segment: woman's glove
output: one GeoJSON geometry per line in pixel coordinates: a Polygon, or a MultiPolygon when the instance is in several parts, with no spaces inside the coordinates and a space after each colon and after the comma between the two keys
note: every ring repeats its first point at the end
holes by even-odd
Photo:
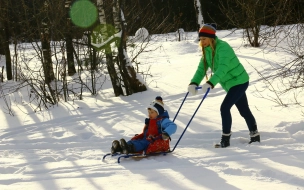
{"type": "Polygon", "coordinates": [[[203,84],[201,89],[203,94],[205,94],[207,92],[208,88],[212,89],[212,86],[208,83],[204,83],[206,84],[203,84]]]}
{"type": "Polygon", "coordinates": [[[197,88],[196,90],[197,85],[193,84],[190,84],[188,87],[188,92],[192,95],[196,95],[197,93],[197,88]]]}

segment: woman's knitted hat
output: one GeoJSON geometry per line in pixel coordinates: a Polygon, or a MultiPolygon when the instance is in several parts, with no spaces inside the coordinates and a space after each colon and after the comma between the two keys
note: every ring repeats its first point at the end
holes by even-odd
{"type": "Polygon", "coordinates": [[[152,101],[148,107],[149,110],[149,108],[152,109],[158,113],[158,115],[160,115],[164,113],[164,105],[160,102],[162,102],[162,98],[159,96],[157,96],[154,101],[152,101]]]}
{"type": "Polygon", "coordinates": [[[199,33],[199,37],[204,37],[215,38],[216,29],[217,27],[215,23],[210,23],[212,24],[207,23],[205,24],[200,28],[199,33]]]}

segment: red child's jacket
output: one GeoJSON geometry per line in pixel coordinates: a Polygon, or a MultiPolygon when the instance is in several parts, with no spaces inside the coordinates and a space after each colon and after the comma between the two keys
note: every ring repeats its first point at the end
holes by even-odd
{"type": "Polygon", "coordinates": [[[150,141],[150,143],[146,151],[146,155],[147,154],[155,152],[162,152],[169,151],[170,149],[169,140],[164,140],[162,139],[161,126],[161,121],[163,118],[159,117],[161,118],[151,119],[150,118],[148,125],[146,124],[144,128],[142,133],[133,137],[131,140],[145,139],[143,138],[145,138],[150,141]]]}

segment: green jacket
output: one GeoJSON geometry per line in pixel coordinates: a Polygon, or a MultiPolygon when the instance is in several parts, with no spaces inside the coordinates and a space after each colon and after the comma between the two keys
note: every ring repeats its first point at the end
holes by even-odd
{"type": "MultiPolygon", "coordinates": [[[[241,84],[243,84],[249,81],[249,76],[243,66],[238,59],[234,51],[228,43],[219,39],[216,36],[216,45],[214,59],[214,69],[211,71],[215,74],[209,79],[209,83],[212,83],[213,87],[220,83],[224,90],[228,92],[231,87],[241,84]]],[[[204,59],[203,55],[197,69],[191,81],[192,85],[194,83],[199,85],[205,76],[204,59]]],[[[206,58],[207,62],[207,71],[209,67],[212,70],[212,50],[210,46],[205,47],[206,58]]]]}

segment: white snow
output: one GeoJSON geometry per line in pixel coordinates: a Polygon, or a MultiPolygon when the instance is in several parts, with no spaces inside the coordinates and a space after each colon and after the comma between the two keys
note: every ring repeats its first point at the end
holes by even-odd
{"type": "MultiPolygon", "coordinates": [[[[110,151],[111,141],[122,138],[129,139],[134,135],[141,132],[149,103],[158,95],[162,96],[171,117],[173,119],[186,94],[187,87],[197,67],[201,54],[197,43],[192,40],[196,38],[197,32],[189,32],[187,40],[177,42],[175,34],[155,36],[151,49],[157,50],[144,53],[138,58],[141,62],[141,69],[149,68],[152,76],[147,78],[148,91],[127,96],[115,97],[109,81],[95,98],[86,93],[83,101],[63,102],[46,111],[34,113],[30,107],[12,100],[12,107],[15,117],[8,115],[3,98],[0,99],[1,106],[0,117],[0,190],[29,189],[33,190],[50,189],[126,189],[151,190],[160,189],[185,190],[220,189],[229,190],[244,189],[248,190],[265,189],[280,189],[297,190],[304,189],[304,131],[303,108],[294,104],[287,107],[281,107],[274,102],[260,97],[260,93],[265,97],[275,97],[267,88],[254,68],[267,76],[272,73],[270,62],[283,64],[289,55],[283,51],[269,51],[268,47],[255,48],[244,46],[240,30],[227,36],[231,31],[217,31],[218,36],[229,43],[234,49],[250,76],[250,84],[247,94],[251,110],[256,118],[261,136],[261,143],[247,144],[249,138],[247,126],[235,107],[231,110],[233,119],[231,146],[223,149],[216,149],[212,146],[220,140],[221,130],[220,105],[226,93],[219,85],[209,93],[173,153],[165,155],[152,156],[142,159],[122,158],[118,165],[116,157],[108,157],[102,161],[103,156],[110,151]]],[[[177,132],[172,136],[171,147],[175,145],[198,105],[204,94],[188,97],[175,121],[178,126],[177,132]]],[[[294,95],[282,97],[284,101],[292,100],[294,95]]],[[[3,57],[1,57],[1,65],[5,64],[3,57]]],[[[302,95],[298,100],[303,102],[302,95]]]]}

